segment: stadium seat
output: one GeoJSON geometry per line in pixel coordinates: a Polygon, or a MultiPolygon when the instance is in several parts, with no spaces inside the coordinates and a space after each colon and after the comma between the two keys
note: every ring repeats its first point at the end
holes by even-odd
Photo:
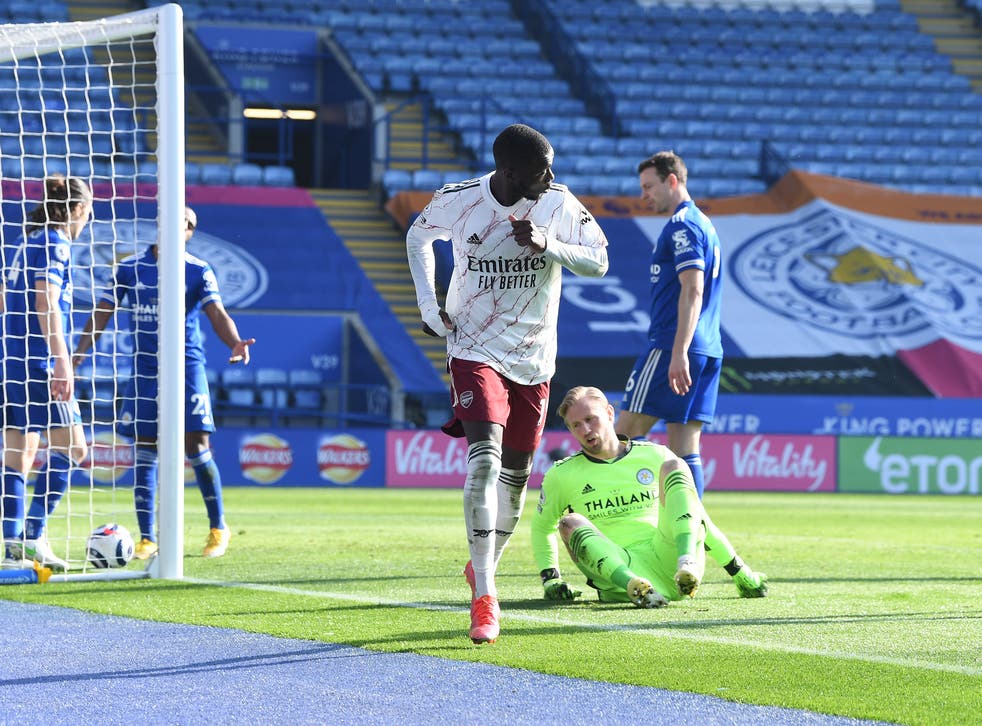
{"type": "Polygon", "coordinates": [[[412,189],[419,191],[433,191],[439,188],[443,185],[443,171],[432,169],[420,169],[412,172],[412,189]]]}
{"type": "Polygon", "coordinates": [[[288,374],[285,369],[266,367],[255,370],[255,381],[258,389],[260,402],[264,408],[281,410],[286,408],[288,404],[288,374]]]}
{"type": "Polygon", "coordinates": [[[195,185],[200,183],[201,167],[199,163],[189,161],[185,163],[185,183],[188,185],[195,185]]]}
{"type": "Polygon", "coordinates": [[[258,186],[262,184],[263,178],[263,169],[258,165],[250,163],[236,163],[232,170],[232,184],[243,186],[258,186]]]}
{"type": "Polygon", "coordinates": [[[382,178],[382,185],[386,193],[390,196],[399,192],[412,189],[412,174],[410,171],[401,169],[388,169],[384,171],[382,178]]]}
{"type": "Polygon", "coordinates": [[[460,182],[469,180],[475,177],[475,173],[469,170],[465,170],[448,170],[443,173],[443,185],[459,183],[460,182]]]}
{"type": "Polygon", "coordinates": [[[271,165],[263,168],[262,177],[262,183],[267,186],[291,187],[296,186],[295,174],[293,168],[288,166],[271,165]]]}
{"type": "Polygon", "coordinates": [[[23,168],[21,161],[18,157],[0,154],[0,178],[13,179],[18,179],[22,176],[23,168]]]}
{"type": "Polygon", "coordinates": [[[200,174],[200,180],[202,184],[209,185],[230,185],[232,182],[232,169],[228,165],[219,163],[205,163],[201,165],[200,174]]]}
{"type": "Polygon", "coordinates": [[[143,183],[156,183],[158,179],[158,166],[155,160],[145,160],[140,162],[136,172],[136,181],[143,183]]]}
{"type": "Polygon", "coordinates": [[[298,409],[304,409],[313,411],[320,410],[323,404],[323,390],[324,380],[321,371],[313,369],[291,369],[288,373],[288,380],[291,398],[291,407],[298,409]]]}
{"type": "Polygon", "coordinates": [[[255,406],[257,401],[256,390],[256,378],[253,369],[239,364],[222,369],[220,376],[223,398],[230,406],[235,407],[251,408],[255,406]]]}

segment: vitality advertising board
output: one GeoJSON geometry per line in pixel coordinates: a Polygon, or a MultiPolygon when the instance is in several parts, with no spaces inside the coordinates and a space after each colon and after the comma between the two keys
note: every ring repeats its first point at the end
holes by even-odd
{"type": "Polygon", "coordinates": [[[701,457],[703,461],[707,490],[718,491],[736,490],[759,491],[831,492],[836,490],[837,470],[836,438],[829,436],[794,436],[767,434],[745,435],[707,434],[703,438],[701,457]]]}
{"type": "MultiPolygon", "coordinates": [[[[467,441],[462,438],[451,438],[439,430],[409,430],[405,431],[390,431],[386,433],[386,453],[385,484],[390,487],[449,488],[462,488],[467,471],[467,441]]],[[[577,451],[579,447],[574,437],[570,433],[546,431],[543,435],[540,445],[534,454],[529,486],[540,487],[543,476],[555,459],[562,458],[577,451]]]]}

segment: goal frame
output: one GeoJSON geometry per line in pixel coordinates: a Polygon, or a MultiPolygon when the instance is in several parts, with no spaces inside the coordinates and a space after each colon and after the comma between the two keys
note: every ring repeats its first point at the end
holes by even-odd
{"type": "Polygon", "coordinates": [[[11,43],[0,48],[0,62],[152,34],[156,51],[157,197],[159,300],[177,303],[159,305],[159,419],[158,423],[159,485],[158,493],[159,553],[145,570],[126,569],[52,575],[48,582],[152,577],[183,579],[184,521],[184,312],[185,100],[183,10],[176,2],[157,7],[96,20],[8,25],[3,29],[11,43]]]}

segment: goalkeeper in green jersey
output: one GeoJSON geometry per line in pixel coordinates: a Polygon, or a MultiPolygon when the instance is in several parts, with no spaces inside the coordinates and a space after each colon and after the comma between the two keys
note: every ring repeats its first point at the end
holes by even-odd
{"type": "Polygon", "coordinates": [[[545,476],[536,513],[532,522],[532,545],[548,600],[571,600],[580,595],[563,580],[559,570],[558,537],[562,537],[572,559],[604,602],[632,602],[640,608],[654,608],[696,593],[704,573],[706,551],[732,576],[741,597],[764,597],[767,591],[766,576],[744,564],[722,532],[712,523],[698,496],[688,465],[664,445],[618,437],[614,428],[614,410],[600,390],[592,387],[577,387],[570,390],[557,411],[581,446],[581,451],[556,463],[545,476]]]}

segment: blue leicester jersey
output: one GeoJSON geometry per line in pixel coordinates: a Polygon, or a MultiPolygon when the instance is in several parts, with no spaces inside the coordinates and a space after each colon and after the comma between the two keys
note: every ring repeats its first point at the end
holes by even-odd
{"type": "Polygon", "coordinates": [[[46,374],[52,367],[48,342],[42,334],[36,307],[36,289],[39,282],[43,281],[61,290],[58,299],[67,346],[70,351],[72,286],[71,275],[71,240],[63,230],[42,227],[18,239],[15,247],[6,249],[4,275],[3,356],[6,380],[26,380],[25,375],[29,371],[46,374]]]}
{"type": "MultiPolygon", "coordinates": [[[[158,299],[159,276],[157,262],[151,247],[143,254],[126,257],[119,262],[115,271],[112,286],[101,293],[100,300],[128,309],[131,314],[131,329],[134,336],[135,370],[144,375],[156,373],[158,367],[157,358],[159,322],[158,299]]],[[[185,252],[185,363],[205,362],[205,358],[199,312],[205,305],[221,301],[216,275],[208,263],[185,252]]]]}
{"type": "Polygon", "coordinates": [[[681,288],[679,276],[683,271],[694,269],[702,271],[704,278],[702,306],[689,351],[716,358],[722,358],[723,352],[720,329],[721,289],[721,263],[719,238],[710,220],[690,200],[680,204],[661,232],[652,254],[650,272],[652,285],[650,339],[653,347],[666,350],[672,349],[678,325],[678,307],[681,288]]]}

